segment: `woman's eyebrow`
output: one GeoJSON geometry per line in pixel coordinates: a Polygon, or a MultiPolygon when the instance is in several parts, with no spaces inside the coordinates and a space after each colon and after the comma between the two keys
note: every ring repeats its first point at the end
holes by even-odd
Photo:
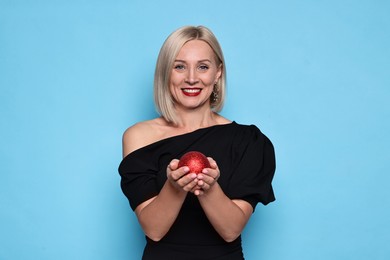
{"type": "MultiPolygon", "coordinates": [[[[202,63],[200,62],[207,62],[211,63],[211,60],[207,59],[203,59],[196,62],[202,63]]],[[[179,60],[177,59],[173,62],[181,62],[185,63],[188,61],[183,60],[179,60]]]]}

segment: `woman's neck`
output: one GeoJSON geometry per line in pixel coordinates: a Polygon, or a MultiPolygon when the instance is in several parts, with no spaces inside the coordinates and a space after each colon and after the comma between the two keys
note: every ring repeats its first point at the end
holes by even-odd
{"type": "Polygon", "coordinates": [[[201,128],[207,127],[218,124],[218,118],[221,117],[210,109],[206,111],[197,111],[193,110],[189,111],[177,111],[178,121],[177,127],[187,131],[192,131],[201,128]]]}

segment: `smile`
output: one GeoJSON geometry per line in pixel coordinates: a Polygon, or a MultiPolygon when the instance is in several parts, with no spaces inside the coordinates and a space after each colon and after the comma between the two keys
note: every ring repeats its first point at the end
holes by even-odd
{"type": "Polygon", "coordinates": [[[184,95],[189,96],[195,96],[199,95],[202,89],[198,88],[183,88],[182,90],[184,94],[184,95]]]}

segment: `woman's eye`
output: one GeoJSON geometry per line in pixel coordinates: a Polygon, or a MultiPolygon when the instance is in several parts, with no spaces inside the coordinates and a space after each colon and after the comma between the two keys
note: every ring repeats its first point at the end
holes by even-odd
{"type": "Polygon", "coordinates": [[[175,65],[174,69],[179,70],[183,70],[185,68],[184,65],[175,65]]]}
{"type": "Polygon", "coordinates": [[[207,70],[209,67],[206,65],[200,65],[199,68],[201,70],[207,70]]]}

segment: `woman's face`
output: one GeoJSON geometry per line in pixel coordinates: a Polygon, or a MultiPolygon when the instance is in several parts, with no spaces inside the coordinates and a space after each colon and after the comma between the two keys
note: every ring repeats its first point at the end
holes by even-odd
{"type": "Polygon", "coordinates": [[[211,47],[206,42],[199,40],[192,40],[183,45],[174,62],[171,74],[170,83],[170,91],[176,103],[176,108],[193,109],[203,107],[210,107],[210,102],[209,100],[215,84],[220,77],[222,71],[221,66],[217,66],[216,57],[211,47]]]}

